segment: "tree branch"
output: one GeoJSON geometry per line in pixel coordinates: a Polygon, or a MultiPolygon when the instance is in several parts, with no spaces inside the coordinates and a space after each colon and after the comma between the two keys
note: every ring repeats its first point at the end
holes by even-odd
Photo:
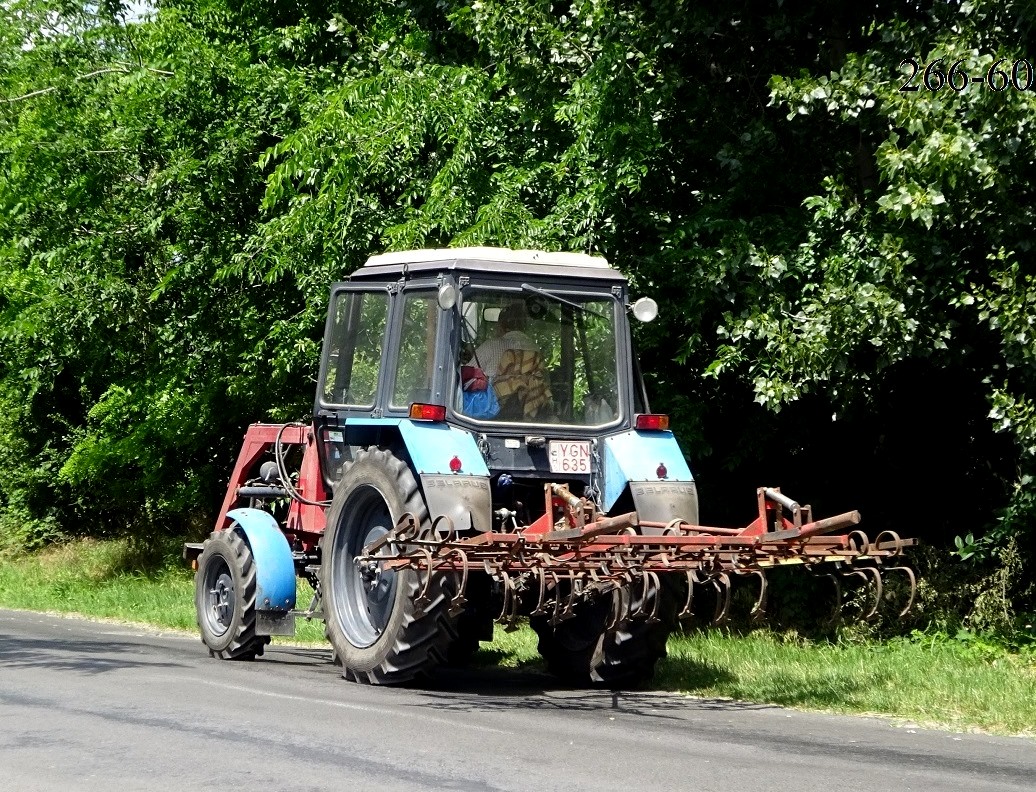
{"type": "MultiPolygon", "coordinates": [[[[87,74],[79,75],[74,78],[75,81],[80,81],[110,73],[116,73],[129,74],[131,70],[124,65],[116,67],[110,67],[96,70],[87,74]]],[[[9,104],[46,94],[58,90],[58,86],[50,86],[13,98],[3,98],[9,104]]],[[[174,76],[174,72],[147,67],[142,67],[146,71],[163,76],[174,76]]]]}

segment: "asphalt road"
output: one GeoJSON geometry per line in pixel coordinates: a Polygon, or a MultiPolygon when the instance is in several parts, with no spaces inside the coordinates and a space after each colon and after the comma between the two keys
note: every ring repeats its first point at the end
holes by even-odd
{"type": "Polygon", "coordinates": [[[559,689],[546,675],[495,669],[452,673],[433,689],[368,688],[341,680],[325,651],[275,647],[254,664],[211,660],[197,638],[118,625],[0,610],[0,791],[265,790],[566,790],[693,790],[697,792],[897,790],[1036,790],[1036,740],[932,732],[882,720],[805,714],[774,707],[646,693],[615,693],[559,689]]]}

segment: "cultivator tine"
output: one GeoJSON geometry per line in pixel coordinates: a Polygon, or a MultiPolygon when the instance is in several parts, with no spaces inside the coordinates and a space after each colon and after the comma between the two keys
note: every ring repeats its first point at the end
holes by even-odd
{"type": "Polygon", "coordinates": [[[567,620],[575,617],[574,607],[579,598],[582,593],[582,581],[574,577],[571,581],[570,591],[568,597],[566,598],[564,607],[556,617],[559,622],[567,620]]]}
{"type": "Polygon", "coordinates": [[[520,599],[514,582],[506,570],[500,570],[500,575],[503,585],[504,600],[500,615],[497,617],[497,621],[503,624],[506,632],[512,632],[518,629],[517,624],[519,616],[520,599]]]}
{"type": "Polygon", "coordinates": [[[556,626],[563,621],[560,588],[560,580],[557,575],[552,573],[555,585],[554,590],[554,596],[552,602],[552,614],[549,621],[552,626],[556,626]]]}
{"type": "MultiPolygon", "coordinates": [[[[411,541],[417,537],[418,533],[418,525],[415,517],[411,512],[406,512],[401,515],[394,528],[393,533],[393,539],[404,543],[411,541]]],[[[389,534],[381,538],[389,541],[389,534]]],[[[375,544],[381,540],[376,540],[375,544]]]]}
{"type": "Polygon", "coordinates": [[[711,624],[714,626],[721,626],[727,622],[731,601],[731,584],[729,576],[726,572],[721,572],[720,574],[712,577],[711,581],[716,590],[717,601],[715,610],[711,624]]]}
{"type": "Polygon", "coordinates": [[[905,543],[895,531],[886,530],[879,533],[872,547],[875,550],[888,552],[887,559],[894,559],[902,556],[905,543]]]}
{"type": "Polygon", "coordinates": [[[849,533],[847,537],[847,544],[850,550],[859,555],[865,555],[870,548],[870,543],[866,533],[860,530],[854,530],[849,533]]]}
{"type": "Polygon", "coordinates": [[[865,611],[861,617],[865,622],[873,619],[877,614],[881,602],[882,588],[881,576],[879,570],[874,567],[848,567],[841,570],[839,574],[844,578],[859,577],[864,580],[866,586],[874,591],[870,608],[865,611]]]}
{"type": "Polygon", "coordinates": [[[546,595],[547,589],[547,572],[542,568],[536,568],[533,573],[538,583],[538,592],[536,606],[530,614],[530,616],[546,615],[547,611],[546,603],[547,603],[546,595]]]}
{"type": "Polygon", "coordinates": [[[823,573],[816,572],[810,567],[806,567],[810,574],[817,578],[821,578],[829,580],[834,589],[834,604],[828,621],[832,623],[836,623],[840,620],[843,604],[844,604],[842,586],[837,576],[831,572],[823,573]]]}
{"type": "Polygon", "coordinates": [[[881,571],[875,567],[862,567],[863,571],[873,579],[873,603],[870,609],[864,616],[864,620],[869,621],[877,616],[883,593],[883,585],[881,571]]]}
{"type": "Polygon", "coordinates": [[[886,574],[890,572],[901,572],[906,576],[910,587],[907,601],[905,605],[898,614],[898,618],[904,618],[911,612],[914,602],[917,590],[917,585],[916,576],[912,568],[905,566],[895,566],[886,569],[886,574]]]}
{"type": "Polygon", "coordinates": [[[452,543],[457,537],[453,521],[450,516],[445,514],[437,517],[432,522],[430,534],[444,543],[452,543]],[[444,522],[446,526],[445,531],[441,530],[439,526],[444,522]]]}
{"type": "Polygon", "coordinates": [[[450,552],[449,556],[456,556],[459,560],[461,564],[461,571],[453,573],[455,582],[459,577],[459,582],[456,593],[450,602],[448,612],[451,617],[458,617],[463,611],[467,602],[465,594],[468,580],[468,572],[469,568],[467,552],[460,548],[455,548],[450,552]]]}
{"type": "Polygon", "coordinates": [[[697,575],[693,569],[686,572],[687,584],[687,594],[684,605],[678,615],[678,620],[682,623],[693,618],[693,605],[694,587],[697,583],[696,579],[697,575]]]}
{"type": "Polygon", "coordinates": [[[767,598],[768,590],[768,579],[764,570],[737,570],[735,573],[741,576],[754,576],[758,578],[760,584],[759,593],[753,606],[749,613],[749,619],[758,620],[764,617],[766,613],[767,598]]]}
{"type": "Polygon", "coordinates": [[[657,573],[650,571],[645,571],[641,577],[642,584],[640,604],[631,609],[630,618],[634,620],[644,618],[648,624],[655,624],[661,621],[658,617],[659,602],[661,598],[661,585],[657,573]],[[645,604],[650,600],[652,604],[650,612],[646,612],[645,604]]]}
{"type": "Polygon", "coordinates": [[[605,629],[608,632],[613,632],[629,623],[630,617],[630,592],[628,586],[621,586],[613,593],[613,604],[611,618],[605,629]]]}
{"type": "Polygon", "coordinates": [[[433,566],[433,556],[429,549],[422,547],[420,550],[424,557],[425,562],[423,579],[421,578],[422,570],[420,566],[417,568],[416,573],[419,578],[419,594],[414,600],[414,618],[420,618],[424,616],[426,607],[430,604],[431,600],[429,594],[432,580],[434,575],[433,566]]]}

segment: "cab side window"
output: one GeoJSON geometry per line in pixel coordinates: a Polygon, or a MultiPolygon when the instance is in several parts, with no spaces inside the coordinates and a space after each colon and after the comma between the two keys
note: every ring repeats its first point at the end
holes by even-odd
{"type": "Polygon", "coordinates": [[[382,353],[384,346],[388,312],[388,293],[384,291],[372,292],[342,292],[337,296],[333,312],[333,321],[322,393],[323,402],[333,405],[373,406],[376,394],[382,353]]]}
{"type": "Polygon", "coordinates": [[[413,292],[405,295],[404,300],[399,354],[396,377],[392,392],[391,407],[406,407],[415,402],[428,402],[431,398],[437,321],[439,309],[433,292],[413,292]]]}

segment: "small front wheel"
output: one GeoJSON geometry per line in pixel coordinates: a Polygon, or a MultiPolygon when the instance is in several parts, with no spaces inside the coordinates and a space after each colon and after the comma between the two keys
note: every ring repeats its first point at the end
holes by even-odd
{"type": "Polygon", "coordinates": [[[214,532],[205,543],[198,561],[198,568],[195,577],[195,600],[198,624],[202,639],[212,656],[222,659],[251,660],[262,653],[270,637],[256,635],[256,569],[251,549],[239,532],[233,528],[222,531],[214,532]]]}

